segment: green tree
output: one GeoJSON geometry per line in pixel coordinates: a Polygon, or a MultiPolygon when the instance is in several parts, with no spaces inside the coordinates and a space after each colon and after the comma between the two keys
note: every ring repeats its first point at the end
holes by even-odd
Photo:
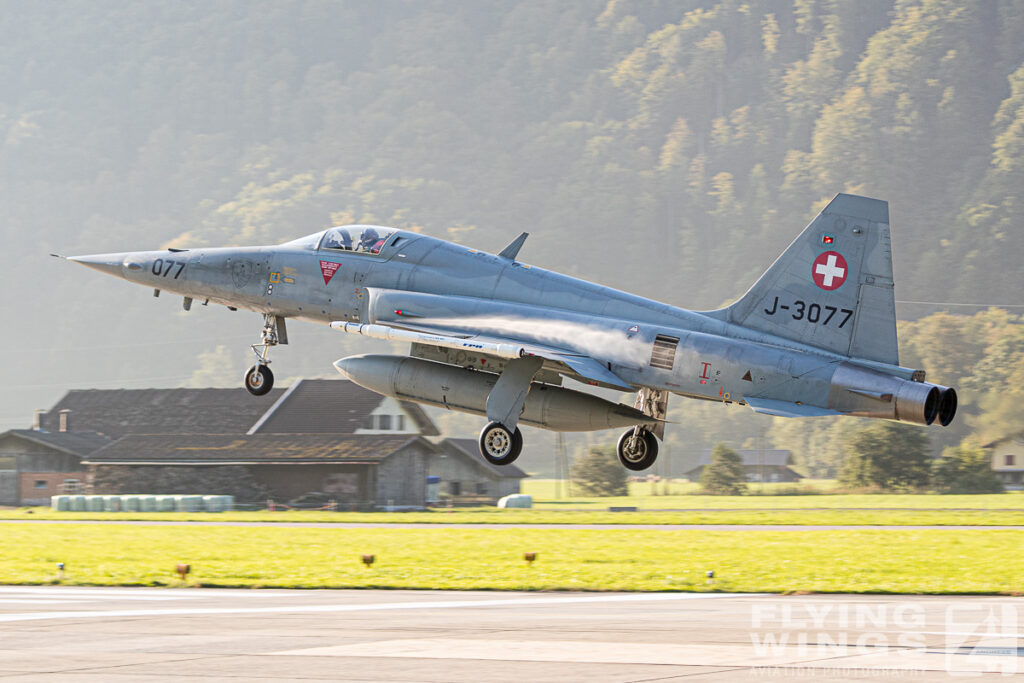
{"type": "Polygon", "coordinates": [[[932,484],[940,492],[957,494],[1002,492],[1003,488],[991,467],[991,455],[984,450],[962,444],[956,448],[946,449],[941,457],[932,463],[932,484]]]}
{"type": "Polygon", "coordinates": [[[586,456],[575,461],[572,466],[572,474],[573,486],[581,493],[586,496],[623,496],[628,495],[628,489],[627,472],[618,461],[613,446],[597,446],[592,448],[586,456]]]}
{"type": "Polygon", "coordinates": [[[705,493],[720,495],[740,495],[746,492],[746,477],[743,469],[742,458],[737,452],[723,443],[718,443],[712,450],[710,464],[704,467],[700,477],[700,482],[705,493]]]}
{"type": "Polygon", "coordinates": [[[847,443],[846,457],[838,478],[843,485],[854,487],[874,487],[884,490],[896,490],[919,489],[927,486],[930,478],[928,438],[921,427],[879,421],[872,423],[857,431],[847,443]]]}

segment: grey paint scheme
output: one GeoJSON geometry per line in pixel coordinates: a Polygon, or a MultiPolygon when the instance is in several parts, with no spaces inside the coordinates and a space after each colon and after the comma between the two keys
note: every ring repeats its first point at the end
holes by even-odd
{"type": "MultiPolygon", "coordinates": [[[[924,406],[933,385],[923,384],[923,372],[898,366],[887,203],[840,193],[740,300],[725,309],[705,312],[690,311],[413,232],[396,231],[379,255],[316,250],[315,236],[273,247],[195,249],[181,252],[151,251],[77,257],[70,259],[145,286],[260,313],[323,323],[353,321],[467,338],[523,343],[526,354],[545,357],[540,376],[559,373],[593,385],[656,389],[694,398],[748,404],[757,411],[793,417],[844,413],[896,419],[924,406]],[[827,249],[843,254],[849,267],[843,285],[829,292],[813,282],[812,260],[827,249]],[[671,370],[649,364],[657,335],[679,340],[671,370]],[[775,299],[817,307],[818,325],[790,313],[767,315],[775,299]],[[819,324],[827,307],[852,310],[847,325],[819,324]],[[320,260],[342,264],[328,284],[320,260]]],[[[504,368],[504,360],[473,351],[468,343],[463,366],[491,370],[504,368]]],[[[514,255],[522,245],[519,237],[505,252],[514,255]]]]}

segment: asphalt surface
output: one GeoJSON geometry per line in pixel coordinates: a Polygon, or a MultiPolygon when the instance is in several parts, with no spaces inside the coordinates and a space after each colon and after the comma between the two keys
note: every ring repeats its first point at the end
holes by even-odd
{"type": "Polygon", "coordinates": [[[119,520],[0,520],[0,524],[89,524],[167,526],[261,527],[295,528],[412,529],[571,529],[606,530],[682,530],[753,531],[796,531],[869,529],[874,530],[925,530],[934,529],[957,530],[1024,530],[1024,526],[998,525],[798,525],[768,524],[560,524],[444,523],[379,523],[315,522],[172,521],[119,520]]]}
{"type": "Polygon", "coordinates": [[[1024,600],[1015,597],[795,596],[661,593],[651,594],[241,590],[0,586],[0,681],[162,681],[191,678],[213,681],[277,681],[312,680],[464,682],[511,681],[742,681],[762,678],[841,681],[888,680],[943,681],[981,674],[1024,676],[1024,600]]]}

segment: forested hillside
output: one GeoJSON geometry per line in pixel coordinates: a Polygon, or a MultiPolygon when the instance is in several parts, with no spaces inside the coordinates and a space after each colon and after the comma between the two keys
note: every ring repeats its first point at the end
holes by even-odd
{"type": "MultiPolygon", "coordinates": [[[[253,244],[287,240],[333,223],[364,221],[408,227],[496,251],[522,229],[532,233],[521,255],[527,261],[690,308],[717,307],[742,293],[828,199],[842,190],[889,200],[899,301],[1018,305],[1023,287],[1024,156],[1024,1],[770,0],[765,2],[612,0],[301,2],[224,0],[209,2],[6,2],[0,17],[0,208],[5,270],[1,427],[21,426],[68,387],[172,386],[190,382],[234,385],[260,327],[256,315],[203,309],[184,314],[177,303],[46,257],[47,252],[85,253],[177,245],[253,244]]],[[[972,419],[960,423],[956,436],[1018,424],[1021,409],[989,396],[991,374],[973,375],[979,366],[1011,376],[1024,372],[1012,341],[998,358],[977,336],[988,315],[931,319],[907,327],[903,362],[922,360],[936,382],[963,381],[972,419]]],[[[741,442],[763,432],[782,445],[798,442],[791,425],[773,426],[743,409],[674,402],[671,446],[689,452],[722,437],[741,442]]],[[[330,362],[357,347],[334,332],[295,326],[292,345],[275,355],[278,377],[331,373],[330,362]]],[[[972,315],[981,309],[901,302],[900,316],[910,322],[941,310],[972,315]]],[[[830,426],[814,426],[799,435],[829,440],[830,426]]],[[[1004,316],[1001,329],[1012,338],[1019,322],[1004,316]]]]}

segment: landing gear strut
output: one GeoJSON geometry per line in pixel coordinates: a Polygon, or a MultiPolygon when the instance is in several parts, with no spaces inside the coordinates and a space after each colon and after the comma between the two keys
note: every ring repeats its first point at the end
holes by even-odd
{"type": "Polygon", "coordinates": [[[656,461],[659,449],[658,442],[653,433],[645,427],[637,426],[625,432],[617,442],[617,455],[622,465],[630,470],[639,471],[647,469],[656,461]]]}
{"type": "Polygon", "coordinates": [[[479,440],[480,452],[487,461],[494,465],[508,465],[515,461],[521,453],[523,442],[522,434],[518,427],[512,432],[499,422],[491,422],[482,429],[479,440]]]}
{"type": "Polygon", "coordinates": [[[284,318],[270,314],[264,314],[264,327],[261,334],[261,343],[250,345],[256,357],[256,363],[247,371],[244,381],[244,386],[252,395],[259,396],[265,395],[273,388],[274,376],[269,367],[270,361],[268,357],[270,348],[280,344],[287,344],[287,335],[284,318]]]}

